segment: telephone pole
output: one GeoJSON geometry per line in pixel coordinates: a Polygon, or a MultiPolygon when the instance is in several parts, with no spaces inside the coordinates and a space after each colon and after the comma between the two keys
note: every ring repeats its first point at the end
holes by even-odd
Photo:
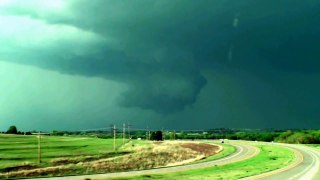
{"type": "Polygon", "coordinates": [[[164,142],[165,138],[164,131],[162,127],[161,133],[162,131],[162,139],[164,142]]]}
{"type": "Polygon", "coordinates": [[[151,138],[151,133],[148,126],[147,125],[146,138],[148,140],[152,139],[151,138]]]}
{"type": "Polygon", "coordinates": [[[125,123],[123,123],[123,146],[125,143],[125,123]]]}
{"type": "Polygon", "coordinates": [[[147,125],[146,136],[146,140],[149,140],[149,133],[148,135],[149,129],[147,125]]]}
{"type": "Polygon", "coordinates": [[[131,124],[129,123],[127,124],[128,130],[128,136],[130,142],[131,139],[130,130],[131,124]]]}
{"type": "Polygon", "coordinates": [[[39,130],[38,137],[38,162],[40,165],[41,161],[41,134],[39,130]]]}
{"type": "Polygon", "coordinates": [[[113,130],[114,142],[113,143],[114,151],[116,151],[116,127],[117,126],[113,125],[113,130]]]}
{"type": "Polygon", "coordinates": [[[113,134],[113,129],[114,127],[113,126],[115,125],[111,124],[110,124],[109,128],[110,126],[110,135],[112,138],[113,134]]]}

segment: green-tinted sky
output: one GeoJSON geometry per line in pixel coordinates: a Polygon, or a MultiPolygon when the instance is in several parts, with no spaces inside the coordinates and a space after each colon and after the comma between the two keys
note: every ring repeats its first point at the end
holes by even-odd
{"type": "Polygon", "coordinates": [[[107,127],[112,123],[121,124],[127,122],[138,128],[197,129],[226,127],[233,128],[319,128],[320,113],[319,109],[320,95],[320,1],[316,0],[303,1],[299,0],[196,0],[67,0],[0,0],[0,130],[5,130],[12,124],[23,130],[41,129],[46,130],[60,129],[75,130],[107,127]]]}

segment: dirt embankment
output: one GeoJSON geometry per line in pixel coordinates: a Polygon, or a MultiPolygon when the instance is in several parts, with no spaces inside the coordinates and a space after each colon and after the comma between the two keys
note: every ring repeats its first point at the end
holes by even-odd
{"type": "Polygon", "coordinates": [[[125,151],[133,151],[132,153],[116,157],[104,158],[96,160],[80,162],[75,163],[73,159],[64,159],[65,165],[62,165],[50,167],[27,170],[21,170],[9,172],[4,174],[0,174],[0,177],[19,177],[42,176],[54,175],[55,176],[63,175],[80,174],[103,173],[147,169],[168,166],[180,165],[192,162],[216,154],[222,150],[221,146],[212,145],[194,142],[179,142],[175,141],[173,142],[156,142],[149,146],[144,147],[138,146],[133,146],[132,144],[128,144],[121,149],[125,151]]]}
{"type": "Polygon", "coordinates": [[[217,146],[208,144],[200,143],[182,143],[181,146],[185,148],[188,148],[192,150],[205,155],[206,156],[210,156],[215,154],[221,151],[222,149],[222,147],[221,146],[217,146]]]}

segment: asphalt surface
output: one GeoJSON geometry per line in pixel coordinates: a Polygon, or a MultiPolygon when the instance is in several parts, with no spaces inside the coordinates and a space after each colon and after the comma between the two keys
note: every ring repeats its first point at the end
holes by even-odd
{"type": "Polygon", "coordinates": [[[285,171],[271,175],[261,178],[254,178],[252,179],[271,180],[320,180],[320,150],[317,149],[312,147],[308,147],[303,145],[293,144],[278,144],[280,145],[289,147],[298,151],[303,155],[303,162],[294,167],[285,171]]]}
{"type": "Polygon", "coordinates": [[[226,157],[217,160],[206,162],[193,164],[178,166],[161,168],[145,170],[135,171],[121,172],[115,173],[99,174],[89,175],[73,176],[63,177],[45,178],[41,178],[38,180],[83,180],[87,178],[94,179],[103,179],[120,177],[124,177],[141,175],[152,174],[171,173],[180,171],[184,171],[194,169],[209,167],[228,164],[231,163],[248,159],[258,154],[259,153],[259,149],[253,146],[248,145],[241,143],[233,142],[229,143],[236,147],[236,152],[226,157]]]}

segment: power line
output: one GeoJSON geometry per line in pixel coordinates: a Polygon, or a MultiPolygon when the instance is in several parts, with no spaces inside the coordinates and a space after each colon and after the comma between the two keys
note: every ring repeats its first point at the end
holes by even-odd
{"type": "Polygon", "coordinates": [[[92,131],[97,131],[102,130],[106,130],[109,128],[94,128],[96,129],[91,129],[79,130],[77,130],[81,132],[92,131]]]}
{"type": "MultiPolygon", "coordinates": [[[[218,129],[180,129],[182,130],[169,129],[165,130],[168,132],[170,131],[183,132],[214,132],[218,133],[222,131],[224,131],[224,129],[220,129],[222,128],[218,129]]],[[[128,123],[126,127],[129,135],[129,140],[131,137],[131,133],[135,131],[157,131],[160,129],[152,129],[148,127],[146,128],[132,128],[132,125],[128,123]]],[[[76,130],[82,132],[95,131],[99,131],[103,130],[107,131],[109,128],[103,127],[105,128],[96,128],[90,129],[76,130]]],[[[111,124],[110,128],[113,132],[112,128],[113,128],[111,124]]],[[[123,128],[123,130],[119,132],[121,132],[125,131],[123,128]]],[[[160,130],[163,131],[163,128],[160,130]]]]}

